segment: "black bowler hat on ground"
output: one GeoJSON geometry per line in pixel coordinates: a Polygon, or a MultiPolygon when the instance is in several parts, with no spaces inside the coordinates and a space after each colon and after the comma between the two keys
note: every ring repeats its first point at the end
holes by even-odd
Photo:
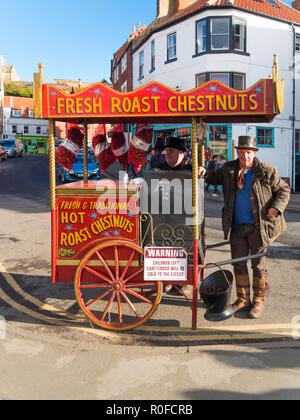
{"type": "Polygon", "coordinates": [[[239,139],[238,146],[235,148],[238,150],[248,149],[258,151],[259,149],[256,144],[256,139],[255,137],[247,136],[240,136],[239,139]]]}
{"type": "Polygon", "coordinates": [[[186,152],[186,148],[184,140],[183,140],[179,138],[174,137],[170,137],[166,139],[166,143],[165,147],[168,148],[173,148],[183,152],[186,152]]]}

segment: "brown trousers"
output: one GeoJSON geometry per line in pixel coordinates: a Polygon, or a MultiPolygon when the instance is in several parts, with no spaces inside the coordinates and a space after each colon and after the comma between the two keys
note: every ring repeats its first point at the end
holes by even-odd
{"type": "MultiPolygon", "coordinates": [[[[236,259],[250,255],[254,255],[264,253],[266,252],[266,248],[264,248],[262,242],[260,233],[258,228],[254,225],[247,224],[232,228],[231,233],[230,239],[232,259],[236,259]]],[[[261,279],[267,279],[266,257],[262,257],[251,261],[251,264],[253,272],[253,277],[261,279]]],[[[247,261],[239,263],[233,265],[235,275],[249,275],[247,261]]]]}

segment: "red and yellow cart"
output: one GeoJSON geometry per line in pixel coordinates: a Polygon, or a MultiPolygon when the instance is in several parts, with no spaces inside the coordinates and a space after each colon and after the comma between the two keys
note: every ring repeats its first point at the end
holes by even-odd
{"type": "MultiPolygon", "coordinates": [[[[147,218],[140,211],[140,185],[106,180],[89,182],[87,159],[88,149],[87,132],[88,124],[112,124],[119,123],[134,124],[138,121],[149,123],[192,123],[192,152],[193,160],[192,183],[192,205],[193,209],[192,244],[189,250],[187,277],[184,282],[163,279],[174,285],[188,284],[193,286],[192,313],[192,328],[197,329],[197,306],[199,281],[204,279],[204,260],[201,251],[204,232],[200,222],[198,166],[205,163],[205,147],[206,123],[270,122],[281,112],[283,104],[283,83],[279,79],[279,70],[275,59],[272,78],[260,80],[246,91],[237,91],[217,81],[212,81],[188,92],[177,92],[155,81],[133,92],[120,93],[99,82],[74,94],[67,94],[50,84],[44,84],[42,64],[39,73],[35,74],[35,117],[49,119],[49,144],[52,233],[52,282],[74,282],[77,301],[85,315],[94,323],[105,329],[120,331],[132,329],[147,321],[153,314],[159,305],[163,291],[162,280],[144,281],[145,232],[142,222],[147,218]],[[84,177],[82,181],[56,187],[55,164],[55,145],[54,141],[55,121],[72,122],[84,125],[84,177]]],[[[158,245],[150,241],[147,245],[158,245]]],[[[151,229],[156,229],[152,222],[151,229]]]]}

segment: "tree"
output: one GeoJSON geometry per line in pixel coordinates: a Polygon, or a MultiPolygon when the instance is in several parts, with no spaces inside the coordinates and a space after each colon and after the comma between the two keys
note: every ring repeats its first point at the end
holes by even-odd
{"type": "Polygon", "coordinates": [[[20,87],[18,86],[14,83],[9,83],[4,86],[4,94],[7,96],[12,96],[21,97],[32,98],[33,96],[33,91],[31,87],[29,86],[20,87]]]}

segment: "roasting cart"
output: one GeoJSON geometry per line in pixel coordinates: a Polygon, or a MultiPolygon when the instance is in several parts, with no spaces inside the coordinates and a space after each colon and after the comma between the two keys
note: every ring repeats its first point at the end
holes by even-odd
{"type": "MultiPolygon", "coordinates": [[[[164,284],[193,286],[192,309],[192,328],[197,329],[197,308],[199,283],[205,279],[205,238],[203,181],[198,179],[198,166],[205,163],[206,123],[270,123],[283,109],[283,84],[279,77],[279,71],[275,57],[272,77],[260,80],[245,91],[237,91],[217,81],[211,81],[188,92],[177,92],[157,82],[152,82],[133,92],[120,93],[103,84],[97,83],[70,95],[49,84],[44,84],[43,65],[35,76],[35,117],[49,119],[49,144],[52,235],[52,283],[74,283],[77,301],[84,314],[95,324],[105,329],[117,331],[129,330],[146,322],[155,312],[161,300],[164,284]],[[188,225],[177,215],[171,215],[164,219],[142,209],[142,199],[145,186],[142,182],[106,179],[99,181],[89,181],[87,160],[88,150],[88,124],[135,124],[140,121],[150,124],[182,124],[192,123],[192,151],[193,169],[190,175],[192,211],[188,225]],[[71,184],[56,186],[55,167],[55,122],[61,122],[81,124],[84,128],[83,152],[84,156],[84,172],[82,180],[71,184]],[[171,274],[170,265],[175,267],[171,274]]],[[[159,183],[158,173],[154,173],[153,178],[159,183]]]]}

